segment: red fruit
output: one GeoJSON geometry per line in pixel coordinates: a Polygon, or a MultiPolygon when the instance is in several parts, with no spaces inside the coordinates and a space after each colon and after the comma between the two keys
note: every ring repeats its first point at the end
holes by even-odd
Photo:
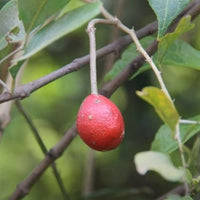
{"type": "Polygon", "coordinates": [[[77,129],[80,136],[85,143],[93,149],[101,151],[105,151],[113,149],[117,147],[121,142],[123,138],[124,134],[124,123],[123,118],[119,110],[114,103],[113,103],[107,98],[101,95],[90,94],[92,95],[87,96],[81,105],[78,113],[77,120],[77,129]]]}

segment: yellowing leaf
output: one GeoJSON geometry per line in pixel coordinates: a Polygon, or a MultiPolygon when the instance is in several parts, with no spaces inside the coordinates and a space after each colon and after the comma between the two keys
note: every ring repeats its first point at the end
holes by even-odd
{"type": "Polygon", "coordinates": [[[147,87],[142,90],[143,91],[138,91],[136,92],[139,97],[146,101],[154,107],[157,113],[162,120],[169,126],[172,131],[172,133],[175,133],[176,126],[179,120],[179,115],[174,105],[171,101],[165,94],[163,91],[155,87],[147,87]]]}

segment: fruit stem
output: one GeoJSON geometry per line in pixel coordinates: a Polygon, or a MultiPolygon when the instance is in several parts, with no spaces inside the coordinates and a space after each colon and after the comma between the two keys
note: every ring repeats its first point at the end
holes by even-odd
{"type": "Polygon", "coordinates": [[[91,90],[91,94],[98,94],[97,84],[97,80],[96,63],[96,44],[95,33],[95,29],[94,25],[91,20],[91,22],[88,25],[87,30],[88,36],[89,34],[90,46],[90,76],[91,90]]]}
{"type": "Polygon", "coordinates": [[[87,32],[89,36],[90,50],[90,74],[91,90],[91,94],[98,94],[97,84],[97,80],[96,63],[96,47],[95,30],[96,30],[94,26],[99,23],[104,24],[108,24],[115,25],[116,23],[115,21],[107,19],[94,19],[90,21],[87,28],[87,32]]]}

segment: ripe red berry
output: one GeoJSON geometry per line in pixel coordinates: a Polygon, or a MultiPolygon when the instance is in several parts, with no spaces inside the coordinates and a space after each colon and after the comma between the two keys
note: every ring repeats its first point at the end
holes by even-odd
{"type": "Polygon", "coordinates": [[[113,103],[107,98],[101,95],[90,94],[92,95],[87,96],[81,105],[78,113],[77,120],[77,129],[80,136],[85,143],[93,149],[101,151],[105,151],[113,149],[117,147],[121,142],[123,138],[124,134],[124,123],[123,118],[119,110],[114,103],[113,103]]]}

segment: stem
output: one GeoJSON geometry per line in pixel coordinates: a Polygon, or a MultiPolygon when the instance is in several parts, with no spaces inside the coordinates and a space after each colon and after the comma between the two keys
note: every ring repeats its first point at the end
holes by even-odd
{"type": "Polygon", "coordinates": [[[134,30],[128,29],[126,27],[124,27],[125,31],[127,29],[127,33],[129,32],[130,35],[135,43],[137,47],[137,50],[144,56],[146,60],[150,65],[156,76],[161,87],[161,88],[168,98],[172,101],[168,91],[162,78],[161,73],[158,69],[155,64],[151,58],[144,49],[141,45],[136,35],[134,30]]]}
{"type": "MultiPolygon", "coordinates": [[[[187,166],[184,154],[183,146],[180,135],[180,123],[181,122],[177,123],[176,130],[175,140],[177,141],[179,148],[180,155],[182,164],[185,171],[187,168],[187,166]]],[[[185,183],[184,181],[185,191],[186,196],[189,192],[189,187],[186,181],[185,183]]]]}
{"type": "Polygon", "coordinates": [[[9,93],[11,93],[9,88],[7,84],[0,79],[0,85],[2,85],[5,90],[9,93]]]}
{"type": "Polygon", "coordinates": [[[182,124],[200,124],[200,121],[187,120],[181,119],[179,122],[182,124]]]}
{"type": "Polygon", "coordinates": [[[95,19],[90,21],[87,28],[87,32],[89,36],[90,48],[90,74],[91,90],[91,94],[98,94],[97,84],[97,80],[96,63],[96,47],[95,30],[95,24],[99,23],[108,24],[114,24],[116,23],[112,20],[100,19],[95,19]]]}
{"type": "MultiPolygon", "coordinates": [[[[156,76],[162,90],[172,103],[174,103],[173,102],[169,93],[166,87],[160,72],[155,64],[151,58],[142,46],[134,30],[135,29],[130,29],[123,24],[122,25],[121,21],[112,16],[111,14],[107,12],[103,6],[101,6],[101,11],[105,18],[110,19],[108,20],[113,20],[116,24],[118,28],[130,35],[130,36],[136,45],[138,51],[143,55],[146,60],[150,65],[156,76]]],[[[180,123],[181,122],[177,123],[176,129],[175,140],[177,141],[181,158],[183,168],[186,170],[187,167],[186,164],[184,153],[183,146],[180,135],[180,123]]],[[[189,190],[189,188],[187,183],[186,181],[184,182],[185,188],[185,193],[187,194],[189,190]]]]}
{"type": "Polygon", "coordinates": [[[9,54],[7,56],[0,60],[0,65],[2,63],[6,60],[14,55],[23,49],[21,44],[19,47],[19,48],[16,49],[9,54]]]}
{"type": "Polygon", "coordinates": [[[102,14],[107,18],[116,22],[117,22],[117,24],[118,28],[130,35],[132,39],[136,45],[138,51],[143,55],[146,60],[150,65],[156,76],[161,87],[161,88],[168,98],[172,101],[168,91],[162,78],[161,73],[158,69],[155,64],[151,58],[145,50],[140,43],[140,42],[134,30],[135,29],[130,29],[123,24],[122,24],[120,20],[117,19],[108,13],[102,5],[101,10],[102,14]]]}
{"type": "Polygon", "coordinates": [[[90,44],[90,76],[91,90],[91,94],[98,94],[97,83],[96,65],[96,45],[95,32],[95,28],[93,23],[89,23],[87,28],[87,32],[89,36],[90,44]]]}
{"type": "MultiPolygon", "coordinates": [[[[16,101],[16,105],[18,109],[23,116],[25,118],[31,129],[35,138],[39,145],[42,152],[46,155],[48,151],[41,137],[40,136],[39,132],[34,124],[32,120],[23,107],[20,102],[21,101],[16,101]]],[[[59,173],[55,162],[54,161],[51,165],[53,173],[57,181],[59,187],[63,195],[64,199],[65,200],[69,200],[69,197],[65,189],[64,184],[61,177],[59,173]]]]}

